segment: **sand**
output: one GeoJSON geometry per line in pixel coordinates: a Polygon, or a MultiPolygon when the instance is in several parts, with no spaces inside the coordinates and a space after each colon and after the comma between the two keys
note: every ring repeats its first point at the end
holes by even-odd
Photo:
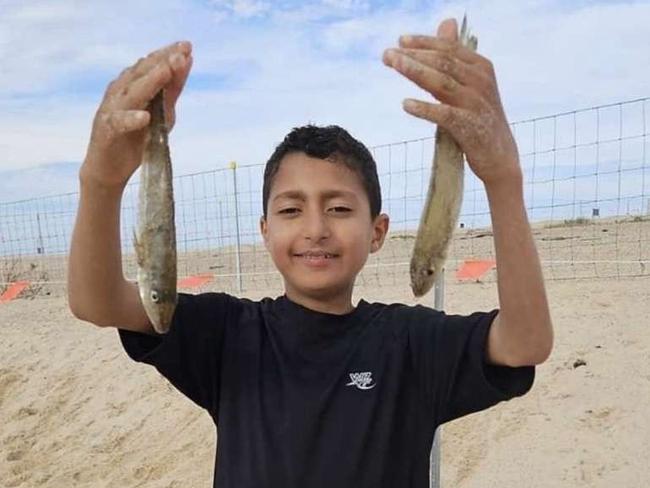
{"type": "MultiPolygon", "coordinates": [[[[120,346],[116,331],[98,328],[73,318],[63,297],[39,297],[0,304],[0,487],[211,487],[216,436],[210,417],[173,388],[153,369],[130,361],[120,346]]],[[[445,488],[512,487],[650,487],[650,466],[647,461],[650,445],[650,276],[624,278],[549,280],[547,285],[556,333],[556,345],[550,359],[538,368],[535,385],[528,395],[444,425],[442,436],[442,483],[445,488]]],[[[497,307],[496,285],[493,281],[460,283],[448,276],[445,309],[455,314],[497,307]]],[[[379,301],[412,301],[405,285],[389,287],[361,287],[356,296],[379,301]]]]}

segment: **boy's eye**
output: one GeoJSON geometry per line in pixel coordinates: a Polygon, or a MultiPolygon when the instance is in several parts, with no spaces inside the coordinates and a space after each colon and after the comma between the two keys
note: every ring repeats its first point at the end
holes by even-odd
{"type": "Polygon", "coordinates": [[[297,208],[292,207],[290,208],[285,208],[278,211],[278,213],[283,214],[292,214],[297,213],[299,209],[297,208]]]}
{"type": "Polygon", "coordinates": [[[347,207],[341,206],[336,206],[329,209],[332,210],[336,213],[340,213],[351,212],[351,209],[347,207]]]}

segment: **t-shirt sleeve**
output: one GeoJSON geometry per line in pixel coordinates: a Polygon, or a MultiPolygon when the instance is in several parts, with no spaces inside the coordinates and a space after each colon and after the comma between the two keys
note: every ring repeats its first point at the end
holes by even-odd
{"type": "Polygon", "coordinates": [[[122,344],[130,358],[136,361],[152,365],[180,391],[197,404],[211,412],[217,412],[219,400],[219,384],[221,357],[226,325],[236,320],[238,299],[223,293],[207,293],[195,295],[180,293],[178,297],[178,301],[169,331],[161,335],[149,335],[120,329],[119,334],[122,344]]]}
{"type": "Polygon", "coordinates": [[[433,410],[438,425],[477,411],[483,410],[492,406],[499,402],[523,395],[531,388],[534,380],[535,370],[534,366],[514,367],[491,365],[486,361],[486,348],[489,329],[499,310],[488,312],[477,312],[467,316],[449,315],[424,307],[417,307],[416,319],[409,322],[409,341],[415,370],[423,389],[426,400],[433,410]]]}

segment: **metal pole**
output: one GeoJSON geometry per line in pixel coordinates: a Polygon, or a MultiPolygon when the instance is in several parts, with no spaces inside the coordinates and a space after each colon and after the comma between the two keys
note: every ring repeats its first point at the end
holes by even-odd
{"type": "Polygon", "coordinates": [[[218,204],[219,226],[219,247],[222,248],[224,247],[224,236],[225,232],[224,227],[224,223],[222,207],[222,203],[219,199],[218,204]]]}
{"type": "Polygon", "coordinates": [[[44,254],[44,246],[41,228],[40,219],[40,214],[38,213],[36,214],[37,220],[38,235],[37,250],[37,254],[44,254]]]}
{"type": "MultiPolygon", "coordinates": [[[[430,488],[440,488],[440,464],[441,450],[440,441],[442,433],[442,428],[441,426],[436,429],[430,457],[430,488]]],[[[434,308],[437,310],[443,310],[444,304],[444,279],[445,269],[444,267],[438,275],[434,287],[434,308]]]]}
{"type": "Polygon", "coordinates": [[[238,292],[242,293],[242,284],[241,261],[241,246],[240,241],[239,220],[238,203],[237,192],[237,162],[232,161],[229,168],[233,170],[234,199],[235,213],[236,243],[236,271],[238,292]]]}

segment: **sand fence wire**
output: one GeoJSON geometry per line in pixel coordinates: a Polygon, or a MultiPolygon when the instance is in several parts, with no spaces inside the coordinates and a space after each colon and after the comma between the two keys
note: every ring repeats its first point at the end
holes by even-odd
{"type": "MultiPolygon", "coordinates": [[[[649,98],[641,98],[520,121],[511,124],[518,145],[524,176],[525,202],[547,279],[620,278],[650,274],[650,168],[648,157],[649,98]]],[[[207,275],[212,279],[198,291],[219,290],[237,293],[270,294],[282,290],[282,281],[262,243],[258,225],[262,210],[261,194],[264,164],[232,164],[227,168],[174,177],[179,277],[207,275]]],[[[31,281],[26,296],[65,293],[67,257],[78,201],[79,193],[70,193],[0,204],[0,290],[16,280],[31,281]]],[[[433,133],[428,137],[370,147],[377,164],[383,196],[383,211],[391,217],[390,233],[381,252],[371,255],[357,282],[363,288],[387,291],[408,287],[408,262],[429,183],[433,150],[433,133]]],[[[488,203],[482,183],[467,169],[460,221],[450,249],[446,280],[456,281],[455,272],[468,259],[495,259],[488,203]]],[[[138,175],[126,188],[122,203],[121,224],[122,249],[125,275],[132,280],[136,276],[132,236],[137,220],[138,175]]],[[[496,276],[494,269],[481,278],[492,282],[496,276]]]]}

